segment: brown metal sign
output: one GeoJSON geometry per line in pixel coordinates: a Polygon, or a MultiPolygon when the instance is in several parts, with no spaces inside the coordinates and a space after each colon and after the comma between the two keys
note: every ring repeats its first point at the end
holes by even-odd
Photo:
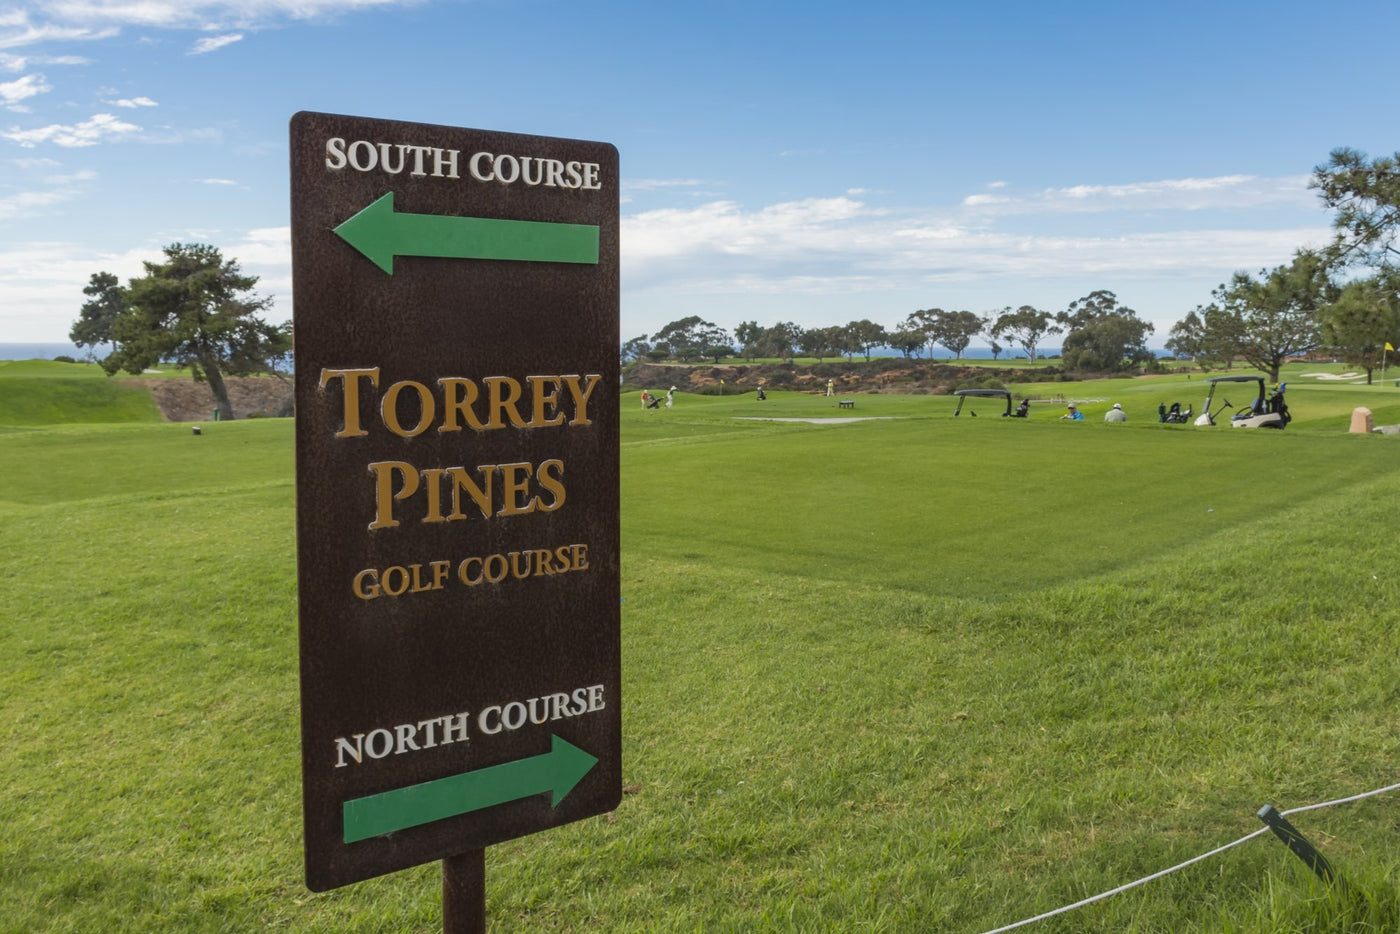
{"type": "Polygon", "coordinates": [[[320,891],[613,810],[620,799],[621,765],[618,485],[618,158],[608,144],[301,112],[290,123],[296,386],[297,508],[306,884],[320,891]]]}

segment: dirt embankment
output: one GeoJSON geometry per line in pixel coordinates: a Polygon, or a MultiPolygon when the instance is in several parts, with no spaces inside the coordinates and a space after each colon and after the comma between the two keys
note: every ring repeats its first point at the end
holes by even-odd
{"type": "MultiPolygon", "coordinates": [[[[713,394],[723,392],[752,392],[761,383],[771,390],[823,392],[829,379],[838,393],[883,392],[923,394],[947,394],[970,380],[996,379],[1011,383],[1028,377],[1025,371],[906,360],[886,359],[867,362],[842,362],[797,366],[781,364],[742,365],[631,364],[625,369],[624,389],[666,389],[673,385],[680,391],[713,394]]],[[[215,402],[208,385],[189,378],[135,379],[133,383],[149,390],[167,422],[212,421],[215,402]]],[[[294,414],[293,380],[269,377],[225,378],[236,419],[250,416],[285,417],[294,414]]]]}
{"type": "MultiPolygon", "coordinates": [[[[209,385],[189,378],[169,378],[132,380],[134,384],[149,389],[166,422],[212,421],[216,403],[209,385]]],[[[240,419],[253,415],[280,417],[290,416],[293,412],[294,390],[292,380],[272,377],[226,377],[225,382],[235,417],[240,419]]]]}
{"type": "Polygon", "coordinates": [[[666,389],[673,385],[680,391],[714,394],[720,392],[721,381],[726,392],[753,392],[760,382],[769,389],[822,392],[830,379],[835,391],[841,393],[874,392],[893,392],[923,394],[946,394],[970,379],[988,378],[1005,379],[1019,375],[1015,370],[1002,370],[909,360],[882,359],[868,362],[842,362],[797,366],[781,364],[744,365],[694,365],[637,363],[625,369],[624,389],[666,389]]]}

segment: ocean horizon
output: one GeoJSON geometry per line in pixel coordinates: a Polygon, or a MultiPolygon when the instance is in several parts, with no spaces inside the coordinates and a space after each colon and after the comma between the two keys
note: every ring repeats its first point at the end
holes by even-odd
{"type": "MultiPolygon", "coordinates": [[[[59,356],[69,356],[76,360],[85,361],[93,348],[81,348],[70,342],[30,342],[0,343],[0,359],[9,361],[34,359],[51,360],[59,356]]],[[[98,356],[105,356],[104,347],[98,356]]]]}

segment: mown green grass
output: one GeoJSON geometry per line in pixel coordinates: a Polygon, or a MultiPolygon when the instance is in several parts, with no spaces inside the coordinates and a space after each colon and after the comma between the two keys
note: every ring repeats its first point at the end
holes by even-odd
{"type": "MultiPolygon", "coordinates": [[[[835,416],[819,396],[680,397],[674,410],[644,411],[627,395],[623,413],[624,802],[615,814],[494,847],[488,854],[488,914],[497,931],[985,931],[1141,877],[1256,830],[1259,806],[1294,807],[1394,783],[1399,742],[1393,519],[1397,438],[1345,434],[1351,403],[1384,407],[1382,391],[1289,388],[1298,421],[1285,432],[1060,423],[1050,409],[1027,421],[952,416],[949,397],[858,396],[852,413],[889,419],[841,425],[736,420],[735,415],[835,416]]],[[[291,422],[257,420],[208,426],[199,438],[178,424],[65,426],[10,433],[0,448],[0,714],[7,756],[0,772],[0,931],[433,931],[441,928],[438,870],[433,865],[317,895],[302,887],[291,422]]],[[[1362,895],[1323,894],[1299,861],[1270,836],[1100,904],[1028,931],[1327,931],[1395,927],[1400,818],[1392,795],[1294,817],[1362,895]]],[[[1126,384],[1108,388],[1135,414],[1160,392],[1126,384]]]]}
{"type": "Polygon", "coordinates": [[[70,364],[50,361],[31,360],[27,361],[0,361],[0,433],[9,428],[62,424],[156,422],[162,417],[149,392],[131,385],[129,380],[110,380],[96,364],[70,364]]]}

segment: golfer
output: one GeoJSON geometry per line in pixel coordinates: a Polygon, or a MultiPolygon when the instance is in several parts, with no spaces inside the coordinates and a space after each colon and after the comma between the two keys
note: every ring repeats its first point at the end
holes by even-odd
{"type": "Polygon", "coordinates": [[[1107,423],[1126,422],[1127,418],[1126,414],[1123,410],[1121,404],[1114,403],[1111,409],[1105,415],[1104,421],[1107,423]]]}
{"type": "Polygon", "coordinates": [[[1067,407],[1067,413],[1061,416],[1061,420],[1069,420],[1080,421],[1084,420],[1083,414],[1076,407],[1074,403],[1069,403],[1067,407]]]}

